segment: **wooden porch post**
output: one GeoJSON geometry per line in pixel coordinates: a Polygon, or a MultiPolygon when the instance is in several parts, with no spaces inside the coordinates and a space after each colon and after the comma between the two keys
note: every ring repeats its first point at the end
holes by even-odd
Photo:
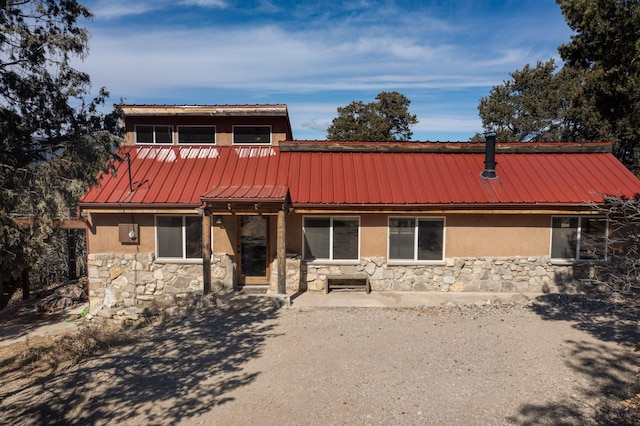
{"type": "Polygon", "coordinates": [[[211,238],[211,214],[205,209],[202,216],[202,230],[203,276],[203,294],[207,294],[211,293],[211,259],[212,255],[211,238]]]}
{"type": "Polygon", "coordinates": [[[285,218],[286,212],[284,208],[278,211],[277,220],[277,261],[278,267],[277,294],[286,294],[286,245],[285,218]]]}
{"type": "Polygon", "coordinates": [[[21,282],[22,280],[22,288],[23,292],[22,297],[23,300],[28,300],[30,297],[30,286],[29,275],[29,271],[28,269],[24,269],[22,273],[21,282]]]}
{"type": "Polygon", "coordinates": [[[68,279],[73,280],[77,279],[77,264],[76,241],[76,229],[67,229],[67,233],[68,263],[68,279]]]}

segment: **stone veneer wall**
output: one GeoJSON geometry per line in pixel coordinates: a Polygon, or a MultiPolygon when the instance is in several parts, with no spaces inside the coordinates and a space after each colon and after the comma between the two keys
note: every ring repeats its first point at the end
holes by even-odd
{"type": "MultiPolygon", "coordinates": [[[[156,262],[154,253],[142,254],[88,254],[89,295],[92,311],[101,307],[107,296],[111,301],[106,308],[119,307],[150,306],[155,302],[170,304],[175,303],[175,297],[197,292],[202,292],[203,288],[202,265],[197,263],[176,263],[156,262]]],[[[216,291],[233,290],[233,264],[229,256],[222,254],[213,254],[212,259],[212,290],[216,291]]]]}
{"type": "Polygon", "coordinates": [[[385,258],[379,257],[361,259],[360,263],[355,265],[323,265],[310,263],[306,263],[306,287],[310,290],[323,291],[326,275],[349,275],[365,273],[369,276],[372,290],[381,291],[404,291],[499,292],[556,292],[581,291],[580,279],[592,276],[595,272],[594,266],[589,264],[575,265],[561,265],[551,263],[549,257],[496,257],[474,258],[447,258],[443,264],[401,265],[388,264],[385,258]]]}
{"type": "MultiPolygon", "coordinates": [[[[287,292],[292,292],[294,293],[303,290],[301,287],[301,261],[299,256],[287,255],[286,262],[286,288],[287,292]]],[[[270,283],[269,287],[271,291],[275,292],[277,291],[278,273],[278,268],[277,259],[274,259],[271,265],[270,283]]]]}

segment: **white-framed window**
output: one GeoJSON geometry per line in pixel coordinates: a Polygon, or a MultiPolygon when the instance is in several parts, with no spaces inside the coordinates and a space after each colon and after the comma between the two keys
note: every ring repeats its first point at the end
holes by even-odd
{"type": "Polygon", "coordinates": [[[413,261],[417,262],[440,261],[444,261],[444,250],[445,218],[423,217],[390,217],[388,223],[388,259],[391,261],[413,261]]]}
{"type": "Polygon", "coordinates": [[[326,216],[305,216],[303,220],[303,259],[311,261],[315,260],[338,261],[359,261],[360,225],[360,221],[359,217],[326,216]]]}
{"type": "Polygon", "coordinates": [[[136,144],[173,144],[173,127],[166,125],[135,125],[136,144]]]}
{"type": "Polygon", "coordinates": [[[156,237],[156,257],[159,259],[202,259],[203,254],[202,247],[202,217],[194,215],[193,216],[169,215],[156,215],[155,219],[156,237]]]}
{"type": "Polygon", "coordinates": [[[233,144],[254,144],[271,145],[271,126],[233,126],[233,144]]]}
{"type": "Polygon", "coordinates": [[[556,260],[567,260],[571,261],[584,260],[589,261],[606,260],[607,256],[607,248],[608,222],[606,217],[568,216],[553,216],[551,228],[551,247],[550,251],[551,259],[556,260]]]}
{"type": "Polygon", "coordinates": [[[215,126],[178,126],[177,130],[178,136],[178,144],[216,144],[216,130],[215,126]]]}

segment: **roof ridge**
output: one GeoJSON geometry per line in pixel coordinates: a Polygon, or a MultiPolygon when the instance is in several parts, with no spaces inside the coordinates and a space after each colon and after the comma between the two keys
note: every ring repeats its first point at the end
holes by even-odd
{"type": "MultiPolygon", "coordinates": [[[[279,141],[280,150],[284,152],[312,152],[316,151],[329,152],[412,152],[435,153],[485,153],[485,142],[451,142],[393,141],[376,142],[358,141],[331,141],[309,140],[279,141]]],[[[612,152],[612,144],[608,142],[497,142],[496,147],[496,153],[590,153],[599,152],[608,153],[612,152]]]]}

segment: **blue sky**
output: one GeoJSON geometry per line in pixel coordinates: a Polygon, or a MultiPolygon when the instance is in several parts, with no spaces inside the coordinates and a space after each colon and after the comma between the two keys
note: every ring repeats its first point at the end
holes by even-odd
{"type": "Polygon", "coordinates": [[[362,0],[345,1],[303,0],[81,0],[96,16],[84,24],[91,32],[89,55],[76,67],[90,74],[95,89],[104,86],[110,91],[112,103],[120,99],[133,104],[234,104],[287,103],[295,139],[325,139],[327,126],[337,114],[336,108],[357,100],[371,102],[380,91],[399,91],[411,100],[410,111],[418,116],[419,122],[413,129],[413,140],[467,140],[476,132],[482,131],[477,109],[480,98],[488,95],[491,88],[509,78],[509,73],[540,60],[554,58],[560,63],[556,47],[570,40],[571,32],[554,0],[392,0],[384,1],[362,0]]]}

